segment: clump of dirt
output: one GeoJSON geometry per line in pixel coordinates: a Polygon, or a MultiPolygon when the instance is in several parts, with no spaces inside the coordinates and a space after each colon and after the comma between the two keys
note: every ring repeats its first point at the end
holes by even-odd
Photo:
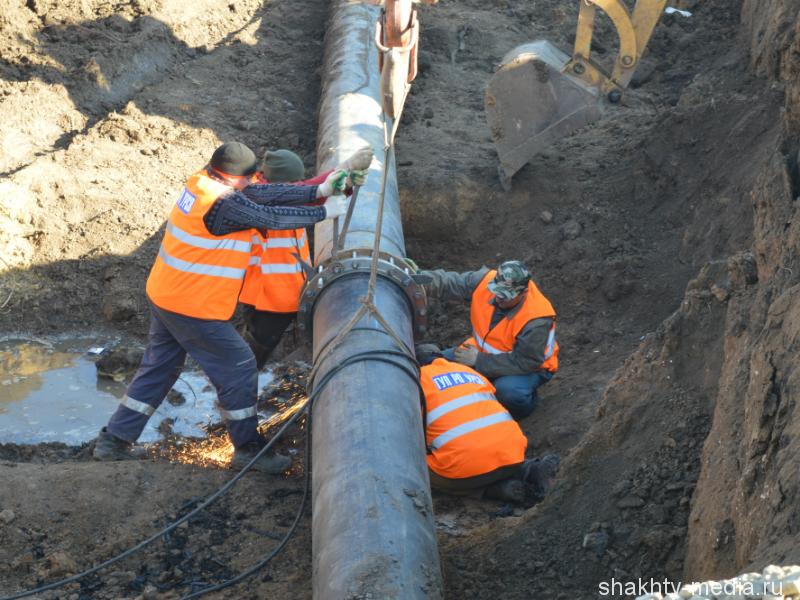
{"type": "Polygon", "coordinates": [[[137,368],[143,357],[144,353],[143,349],[124,346],[103,352],[95,364],[98,377],[112,379],[116,381],[122,381],[130,378],[137,368]]]}

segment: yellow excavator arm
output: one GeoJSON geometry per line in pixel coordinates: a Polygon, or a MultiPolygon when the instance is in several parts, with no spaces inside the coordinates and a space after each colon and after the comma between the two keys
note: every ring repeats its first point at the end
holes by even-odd
{"type": "Polygon", "coordinates": [[[629,84],[642,55],[664,10],[667,0],[638,0],[632,14],[621,0],[580,0],[580,6],[575,45],[571,61],[567,64],[566,69],[579,78],[588,83],[599,88],[607,95],[613,92],[619,92],[608,99],[618,103],[624,90],[629,84]],[[602,9],[612,21],[619,35],[619,51],[611,75],[607,74],[591,60],[591,44],[597,7],[602,9]]]}
{"type": "Polygon", "coordinates": [[[604,102],[620,103],[668,0],[637,0],[632,13],[621,0],[578,0],[580,4],[575,44],[571,57],[547,41],[540,40],[527,43],[515,48],[505,56],[500,67],[490,81],[486,91],[485,106],[490,131],[500,158],[499,174],[503,188],[510,189],[511,177],[545,147],[600,118],[604,102]],[[595,19],[598,8],[607,14],[616,28],[619,38],[619,51],[610,75],[591,59],[591,47],[595,19]]]}

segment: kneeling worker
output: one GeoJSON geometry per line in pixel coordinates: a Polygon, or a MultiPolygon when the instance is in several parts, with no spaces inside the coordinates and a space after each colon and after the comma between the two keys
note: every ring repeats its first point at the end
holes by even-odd
{"type": "Polygon", "coordinates": [[[526,483],[530,485],[535,496],[542,498],[549,489],[557,473],[559,460],[557,455],[549,454],[541,459],[525,460],[527,439],[516,422],[497,400],[494,394],[495,389],[487,379],[469,367],[447,360],[435,345],[423,344],[416,347],[417,359],[421,366],[420,378],[426,404],[426,442],[430,450],[427,460],[432,488],[459,495],[482,490],[484,497],[519,502],[524,500],[526,483]]]}
{"type": "Polygon", "coordinates": [[[432,282],[425,286],[429,296],[443,300],[470,300],[470,318],[473,335],[458,348],[445,350],[444,354],[449,359],[471,367],[491,380],[495,387],[498,399],[517,421],[528,416],[534,409],[537,398],[537,388],[551,379],[558,367],[558,345],[556,341],[556,313],[552,305],[533,282],[529,271],[520,261],[505,261],[495,270],[484,268],[477,271],[461,273],[438,270],[420,272],[431,277],[432,282]]]}

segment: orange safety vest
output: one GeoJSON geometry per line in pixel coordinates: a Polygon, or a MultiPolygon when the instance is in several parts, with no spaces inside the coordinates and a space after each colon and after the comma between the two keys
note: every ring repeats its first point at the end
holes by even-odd
{"type": "Polygon", "coordinates": [[[146,292],[151,301],[160,308],[191,317],[213,320],[228,320],[233,314],[244,276],[250,260],[254,228],[219,236],[209,233],[202,218],[221,195],[231,190],[230,186],[215,179],[204,169],[189,177],[181,195],[170,213],[160,249],[147,281],[146,292]]]}
{"type": "Polygon", "coordinates": [[[439,358],[421,368],[421,383],[425,396],[427,415],[426,442],[432,450],[427,459],[429,468],[438,475],[452,479],[459,479],[485,474],[502,467],[522,463],[525,458],[527,439],[517,423],[495,397],[495,387],[484,377],[469,367],[439,358]]]}
{"type": "Polygon", "coordinates": [[[266,230],[266,235],[257,234],[253,240],[253,252],[239,298],[240,302],[254,306],[256,310],[283,313],[298,312],[301,290],[306,280],[306,276],[296,255],[309,265],[311,261],[306,229],[299,228],[292,230],[266,230]]]}
{"type": "Polygon", "coordinates": [[[472,296],[470,314],[473,336],[464,343],[476,346],[480,351],[495,354],[507,353],[512,351],[518,334],[529,321],[540,318],[549,317],[553,319],[546,345],[541,369],[554,373],[558,370],[558,344],[556,340],[556,313],[551,304],[533,282],[529,280],[527,294],[522,304],[511,319],[504,318],[490,331],[491,320],[495,308],[492,302],[495,296],[488,290],[488,284],[495,278],[496,270],[490,270],[475,289],[472,296]]]}

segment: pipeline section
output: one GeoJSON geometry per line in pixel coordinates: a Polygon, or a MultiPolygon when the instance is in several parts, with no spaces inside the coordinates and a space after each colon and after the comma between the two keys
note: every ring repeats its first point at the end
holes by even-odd
{"type": "MultiPolygon", "coordinates": [[[[335,375],[316,400],[313,409],[312,464],[313,534],[313,593],[315,600],[341,600],[359,598],[404,599],[442,598],[442,584],[424,446],[418,386],[405,370],[388,363],[366,360],[351,365],[335,375]]],[[[378,276],[374,304],[408,348],[413,348],[414,315],[424,313],[424,308],[412,301],[409,291],[414,285],[402,262],[405,252],[395,167],[390,152],[388,164],[384,164],[384,131],[379,96],[378,52],[373,43],[374,28],[381,9],[352,0],[332,0],[327,31],[318,132],[317,165],[320,171],[331,169],[367,142],[376,151],[366,184],[361,188],[342,252],[331,260],[333,226],[329,221],[315,226],[315,263],[325,269],[310,280],[301,308],[312,330],[317,382],[338,364],[360,353],[398,352],[399,347],[368,312],[331,353],[329,344],[361,306],[360,299],[366,295],[369,277],[368,258],[374,241],[383,170],[387,173],[381,244],[383,272],[378,276]]],[[[395,355],[390,359],[409,367],[411,359],[395,355]]]]}

